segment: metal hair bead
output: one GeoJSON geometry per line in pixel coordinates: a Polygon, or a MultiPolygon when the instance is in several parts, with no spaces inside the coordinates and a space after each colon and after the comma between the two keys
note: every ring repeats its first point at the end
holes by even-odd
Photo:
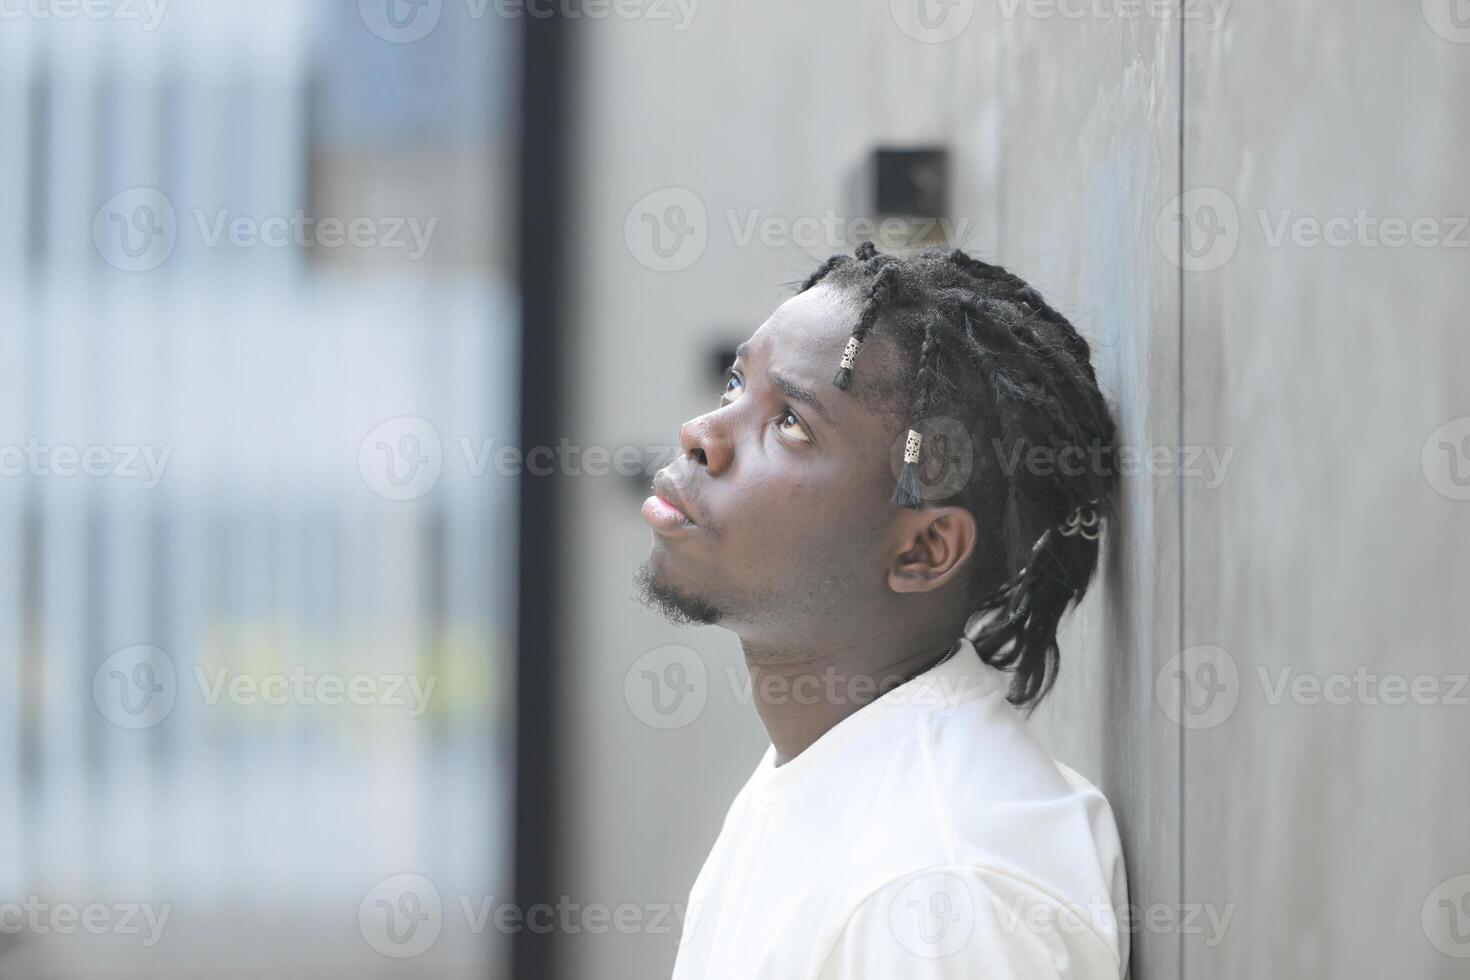
{"type": "Polygon", "coordinates": [[[904,463],[915,463],[919,462],[922,439],[922,434],[910,428],[907,435],[904,452],[904,463]]]}
{"type": "Polygon", "coordinates": [[[856,337],[850,337],[846,345],[840,364],[840,368],[851,370],[854,365],[854,360],[861,343],[856,337]]]}
{"type": "Polygon", "coordinates": [[[1101,518],[1093,506],[1089,504],[1080,506],[1070,515],[1065,525],[1060,528],[1061,534],[1065,536],[1075,536],[1080,533],[1084,539],[1094,541],[1098,539],[1100,535],[1101,518]]]}

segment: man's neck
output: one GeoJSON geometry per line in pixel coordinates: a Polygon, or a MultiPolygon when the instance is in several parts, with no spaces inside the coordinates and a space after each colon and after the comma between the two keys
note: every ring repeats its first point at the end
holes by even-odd
{"type": "Polygon", "coordinates": [[[929,636],[899,640],[890,637],[882,641],[825,650],[772,650],[762,647],[758,652],[742,642],[752,683],[751,695],[776,752],[777,767],[799,755],[845,718],[945,657],[957,641],[957,637],[929,636]]]}

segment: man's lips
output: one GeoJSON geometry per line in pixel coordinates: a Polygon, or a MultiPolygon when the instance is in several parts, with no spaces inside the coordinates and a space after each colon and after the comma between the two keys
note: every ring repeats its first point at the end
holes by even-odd
{"type": "Polygon", "coordinates": [[[692,528],[696,526],[685,514],[676,507],[656,495],[651,495],[643,502],[642,513],[645,520],[657,531],[666,533],[684,528],[692,528]]]}
{"type": "Polygon", "coordinates": [[[653,483],[653,494],[644,501],[642,508],[642,516],[657,532],[668,533],[697,526],[688,513],[689,509],[679,488],[663,470],[655,476],[653,483]]]}

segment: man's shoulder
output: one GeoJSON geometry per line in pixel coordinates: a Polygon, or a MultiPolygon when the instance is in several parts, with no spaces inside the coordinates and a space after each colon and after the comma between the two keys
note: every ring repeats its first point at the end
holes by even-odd
{"type": "MultiPolygon", "coordinates": [[[[1116,977],[1121,973],[1127,952],[1111,902],[1090,906],[1051,892],[1045,885],[1008,871],[980,864],[945,864],[915,869],[870,889],[850,909],[831,946],[822,976],[851,976],[850,963],[870,968],[881,965],[896,975],[920,975],[918,968],[939,963],[1016,976],[1116,977]]],[[[936,975],[961,975],[954,968],[936,975]]]]}
{"type": "Polygon", "coordinates": [[[1120,839],[1106,797],[1087,779],[1055,760],[1029,729],[1024,718],[1001,697],[961,699],[940,710],[915,711],[905,722],[906,732],[896,737],[861,849],[873,857],[848,896],[854,903],[867,894],[890,894],[925,880],[918,888],[941,886],[957,873],[997,903],[1016,902],[1045,916],[1061,911],[1104,925],[1127,898],[1120,839]]]}
{"type": "Polygon", "coordinates": [[[1108,806],[1101,792],[1087,780],[1056,761],[1032,732],[1024,717],[997,691],[934,703],[915,702],[909,710],[891,717],[891,724],[870,733],[872,765],[882,768],[877,812],[892,814],[895,832],[916,822],[934,827],[933,839],[947,857],[956,858],[958,849],[1000,839],[994,832],[998,826],[1010,826],[1016,810],[1085,810],[1108,806]]]}

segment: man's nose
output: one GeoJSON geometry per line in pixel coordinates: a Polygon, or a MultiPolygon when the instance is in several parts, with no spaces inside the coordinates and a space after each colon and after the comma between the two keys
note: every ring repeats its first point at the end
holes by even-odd
{"type": "Polygon", "coordinates": [[[688,421],[680,427],[680,441],[684,454],[706,468],[711,476],[717,476],[730,466],[732,454],[732,444],[724,427],[715,417],[717,413],[711,412],[688,421]]]}

